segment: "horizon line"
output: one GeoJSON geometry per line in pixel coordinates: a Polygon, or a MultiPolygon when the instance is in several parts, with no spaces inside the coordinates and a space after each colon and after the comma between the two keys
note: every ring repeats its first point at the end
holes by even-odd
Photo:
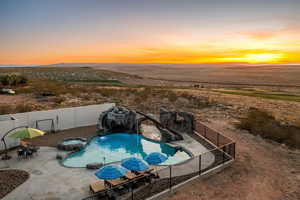
{"type": "Polygon", "coordinates": [[[134,62],[55,62],[57,63],[41,64],[0,64],[0,67],[38,67],[54,65],[60,65],[67,64],[65,65],[76,64],[140,64],[138,65],[145,64],[162,64],[183,65],[243,65],[248,66],[267,65],[300,65],[300,63],[256,63],[238,62],[218,63],[174,63],[170,62],[166,63],[162,62],[140,62],[142,63],[134,62]]]}

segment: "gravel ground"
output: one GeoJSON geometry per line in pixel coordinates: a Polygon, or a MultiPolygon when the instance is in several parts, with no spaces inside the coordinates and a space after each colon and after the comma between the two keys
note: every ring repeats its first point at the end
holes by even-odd
{"type": "Polygon", "coordinates": [[[29,177],[29,173],[26,172],[21,170],[4,170],[0,171],[0,199],[1,199],[6,195],[12,191],[21,184],[25,182],[29,177]]]}

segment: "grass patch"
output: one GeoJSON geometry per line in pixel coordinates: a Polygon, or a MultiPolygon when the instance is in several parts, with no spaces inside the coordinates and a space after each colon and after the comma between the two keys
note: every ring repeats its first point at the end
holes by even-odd
{"type": "Polygon", "coordinates": [[[98,79],[96,80],[68,80],[65,82],[73,82],[88,83],[100,83],[115,84],[122,84],[122,82],[118,80],[102,80],[98,79]]]}
{"type": "Polygon", "coordinates": [[[281,123],[275,119],[272,115],[264,111],[259,110],[254,108],[250,109],[246,117],[242,119],[238,125],[237,126],[238,128],[247,130],[251,133],[255,135],[259,135],[263,138],[269,139],[273,140],[277,142],[286,144],[289,146],[294,147],[300,149],[300,127],[295,126],[282,123],[281,123]]]}
{"type": "Polygon", "coordinates": [[[289,94],[275,93],[271,93],[255,92],[237,91],[232,91],[218,90],[214,90],[215,92],[219,92],[225,94],[239,95],[244,96],[256,97],[261,98],[277,100],[291,101],[300,102],[300,96],[289,94]]]}

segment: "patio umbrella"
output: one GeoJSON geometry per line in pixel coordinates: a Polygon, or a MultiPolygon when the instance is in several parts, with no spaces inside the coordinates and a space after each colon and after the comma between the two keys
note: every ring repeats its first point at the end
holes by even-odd
{"type": "Polygon", "coordinates": [[[125,175],[127,171],[128,170],[119,165],[111,164],[112,165],[107,165],[99,169],[95,174],[99,179],[110,180],[119,178],[125,175]]]}
{"type": "Polygon", "coordinates": [[[25,129],[21,129],[17,131],[8,137],[23,139],[27,138],[31,138],[44,135],[46,133],[42,131],[37,129],[31,128],[23,128],[25,129]]]}
{"type": "Polygon", "coordinates": [[[157,152],[153,152],[151,153],[145,157],[145,160],[148,164],[153,165],[157,165],[167,160],[167,156],[164,155],[164,154],[157,152]]]}
{"type": "Polygon", "coordinates": [[[149,166],[145,161],[135,157],[131,157],[129,158],[123,159],[121,163],[121,165],[127,169],[134,171],[143,171],[149,168],[149,166]]]}

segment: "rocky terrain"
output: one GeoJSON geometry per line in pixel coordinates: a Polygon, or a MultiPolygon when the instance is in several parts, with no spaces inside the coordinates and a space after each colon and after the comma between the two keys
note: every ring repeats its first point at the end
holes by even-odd
{"type": "Polygon", "coordinates": [[[0,199],[13,190],[21,184],[25,182],[29,177],[29,173],[19,170],[0,170],[0,199]]]}

